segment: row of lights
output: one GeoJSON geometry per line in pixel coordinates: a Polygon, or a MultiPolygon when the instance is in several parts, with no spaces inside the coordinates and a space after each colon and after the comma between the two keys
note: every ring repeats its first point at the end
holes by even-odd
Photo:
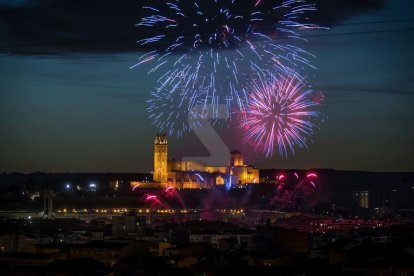
{"type": "MultiPolygon", "coordinates": [[[[75,213],[86,213],[90,212],[101,213],[108,213],[112,211],[112,213],[125,213],[129,211],[128,209],[114,209],[110,210],[106,209],[90,209],[92,210],[84,209],[75,209],[69,210],[66,208],[62,209],[58,209],[57,212],[60,213],[66,213],[70,212],[75,213]]],[[[159,209],[155,210],[147,209],[137,209],[138,213],[148,213],[152,212],[163,213],[189,213],[190,211],[186,209],[177,210],[171,209],[159,209]]],[[[222,213],[239,214],[243,214],[245,213],[244,209],[218,209],[215,211],[222,213]]],[[[193,211],[196,212],[196,210],[193,211]]]]}
{"type": "MultiPolygon", "coordinates": [[[[96,191],[97,187],[97,184],[95,183],[90,183],[88,186],[90,191],[96,191]]],[[[68,184],[65,184],[65,189],[68,191],[72,190],[72,185],[70,183],[66,183],[68,184]]],[[[76,187],[77,190],[81,190],[81,188],[78,184],[76,187]]]]}
{"type": "Polygon", "coordinates": [[[244,214],[245,210],[244,212],[244,209],[229,209],[231,210],[225,209],[218,209],[215,211],[223,213],[239,214],[244,214]]]}
{"type": "MultiPolygon", "coordinates": [[[[106,213],[110,212],[110,210],[104,209],[94,209],[90,210],[86,209],[72,209],[71,212],[74,213],[86,213],[90,212],[101,213],[106,213]]],[[[121,213],[126,212],[129,210],[125,209],[113,209],[112,212],[115,213],[121,213]]],[[[69,212],[67,208],[63,208],[65,209],[58,209],[57,212],[60,213],[65,213],[69,212]]]]}

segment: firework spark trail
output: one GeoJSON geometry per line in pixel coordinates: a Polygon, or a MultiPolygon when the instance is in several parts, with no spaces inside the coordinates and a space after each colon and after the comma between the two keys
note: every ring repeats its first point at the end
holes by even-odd
{"type": "Polygon", "coordinates": [[[310,200],[312,195],[318,190],[317,182],[318,175],[314,173],[310,173],[301,178],[299,176],[295,171],[289,181],[284,173],[277,177],[278,182],[275,196],[270,200],[270,205],[278,204],[281,209],[287,210],[291,210],[296,209],[302,207],[298,205],[305,203],[310,200]]]}
{"type": "Polygon", "coordinates": [[[303,148],[307,148],[307,138],[312,135],[317,125],[318,120],[321,116],[320,112],[314,110],[315,107],[320,105],[312,100],[313,91],[305,88],[303,81],[295,76],[283,73],[279,74],[274,74],[270,72],[268,74],[260,75],[252,83],[248,89],[250,90],[250,95],[244,111],[240,113],[240,126],[243,130],[245,134],[244,142],[252,142],[255,146],[255,150],[260,149],[266,154],[266,157],[271,157],[277,149],[280,156],[287,157],[288,152],[295,153],[295,147],[303,148]]]}
{"type": "Polygon", "coordinates": [[[317,178],[318,177],[316,173],[308,173],[306,176],[306,178],[317,178]]]}
{"type": "Polygon", "coordinates": [[[151,208],[159,208],[168,209],[169,207],[168,205],[163,202],[155,195],[149,194],[145,194],[143,198],[143,201],[147,203],[148,203],[151,208]]]}
{"type": "MultiPolygon", "coordinates": [[[[207,117],[207,106],[205,100],[206,94],[210,93],[208,88],[196,88],[184,79],[182,79],[177,83],[167,80],[163,83],[155,90],[151,92],[151,97],[147,102],[147,109],[151,122],[158,130],[167,132],[169,136],[181,137],[183,133],[198,128],[201,120],[207,117]],[[196,106],[206,107],[195,111],[196,106]]],[[[200,85],[204,85],[202,82],[200,85]]]]}
{"type": "Polygon", "coordinates": [[[135,185],[134,186],[132,189],[132,191],[134,191],[138,188],[140,187],[141,183],[139,183],[135,185]]]}
{"type": "MultiPolygon", "coordinates": [[[[164,84],[178,83],[183,77],[188,85],[203,82],[204,86],[208,86],[211,93],[203,95],[210,104],[226,103],[230,106],[234,104],[239,108],[243,110],[244,94],[240,92],[245,78],[249,78],[253,66],[269,69],[275,66],[298,73],[305,65],[311,66],[308,59],[309,55],[305,50],[287,43],[292,38],[300,38],[300,33],[296,30],[320,28],[316,25],[299,22],[306,17],[306,13],[315,10],[314,4],[306,4],[304,0],[275,0],[271,1],[251,0],[229,0],[197,1],[191,2],[180,0],[173,1],[147,1],[149,5],[144,5],[143,9],[146,13],[136,25],[144,32],[151,31],[152,35],[137,41],[142,46],[148,46],[151,50],[143,54],[131,68],[145,64],[153,64],[148,73],[153,73],[163,68],[170,68],[158,81],[164,84]]],[[[197,90],[201,88],[196,84],[195,92],[192,96],[199,98],[197,90]]]]}
{"type": "Polygon", "coordinates": [[[182,209],[186,209],[186,206],[183,199],[179,193],[174,187],[170,186],[166,188],[165,188],[163,192],[164,197],[169,200],[177,199],[180,204],[182,209]]]}

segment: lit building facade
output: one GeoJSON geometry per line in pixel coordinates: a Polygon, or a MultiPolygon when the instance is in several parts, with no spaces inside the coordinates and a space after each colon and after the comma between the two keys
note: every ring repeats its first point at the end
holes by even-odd
{"type": "Polygon", "coordinates": [[[168,170],[168,148],[167,139],[165,134],[157,134],[155,139],[154,146],[154,162],[153,181],[163,183],[167,182],[168,170]]]}
{"type": "Polygon", "coordinates": [[[217,186],[223,186],[227,184],[233,185],[243,185],[255,183],[259,183],[259,169],[245,165],[242,153],[238,151],[234,151],[230,153],[228,166],[210,166],[202,162],[194,161],[184,161],[168,160],[168,146],[167,139],[165,134],[157,134],[154,145],[154,163],[153,180],[166,186],[171,186],[177,188],[191,189],[208,188],[213,188],[217,186]]]}
{"type": "Polygon", "coordinates": [[[244,166],[244,161],[242,153],[236,150],[231,152],[230,153],[230,166],[234,167],[243,166],[244,166]]]}
{"type": "Polygon", "coordinates": [[[369,207],[369,192],[367,191],[354,191],[353,194],[354,201],[356,202],[357,206],[361,208],[365,208],[368,209],[369,207]]]}

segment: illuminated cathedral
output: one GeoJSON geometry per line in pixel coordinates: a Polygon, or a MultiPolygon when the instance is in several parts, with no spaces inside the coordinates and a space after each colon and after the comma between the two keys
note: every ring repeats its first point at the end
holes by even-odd
{"type": "Polygon", "coordinates": [[[168,160],[168,143],[166,134],[157,134],[155,138],[154,147],[154,160],[153,181],[162,184],[162,186],[171,186],[175,188],[195,189],[204,188],[213,188],[217,186],[241,186],[255,183],[259,183],[259,169],[245,165],[242,153],[238,151],[233,151],[229,153],[229,162],[227,166],[211,166],[202,162],[196,161],[184,161],[168,160]]]}

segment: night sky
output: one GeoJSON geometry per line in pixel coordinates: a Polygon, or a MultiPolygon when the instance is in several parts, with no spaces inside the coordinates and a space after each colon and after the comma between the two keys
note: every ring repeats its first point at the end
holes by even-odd
{"type": "MultiPolygon", "coordinates": [[[[158,129],[152,127],[145,109],[149,93],[153,88],[157,75],[147,75],[148,68],[140,67],[131,70],[142,50],[134,43],[141,34],[133,27],[140,17],[140,1],[80,0],[22,0],[18,1],[0,0],[0,171],[9,172],[146,172],[152,169],[153,138],[158,129]]],[[[351,170],[392,171],[414,171],[414,15],[414,2],[410,0],[318,0],[319,11],[312,20],[331,29],[304,33],[307,38],[306,49],[318,57],[311,62],[319,69],[309,71],[308,79],[316,89],[325,93],[326,99],[323,110],[327,118],[313,138],[308,150],[299,150],[287,159],[276,156],[268,159],[248,145],[244,145],[230,128],[218,128],[219,132],[230,149],[238,149],[245,153],[248,163],[263,168],[329,168],[351,170]]],[[[209,154],[194,134],[189,134],[180,139],[170,137],[169,157],[204,156],[209,154]]]]}

